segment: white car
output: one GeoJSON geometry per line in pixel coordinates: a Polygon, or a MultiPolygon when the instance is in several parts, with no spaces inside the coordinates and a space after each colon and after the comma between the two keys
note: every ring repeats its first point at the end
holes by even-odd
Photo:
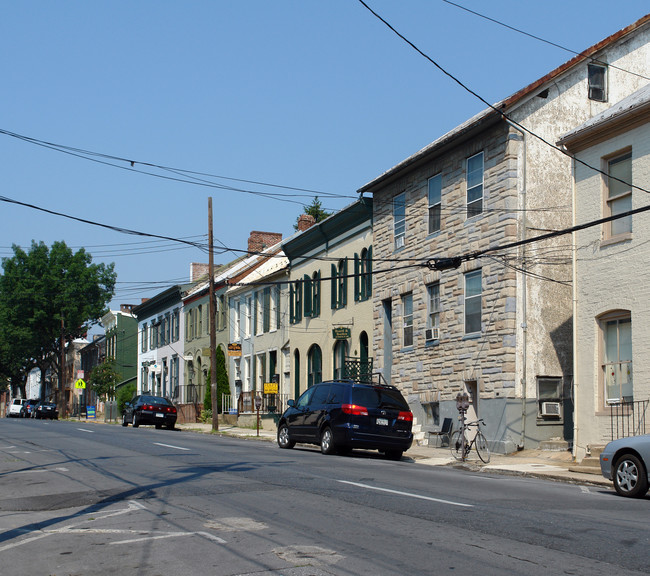
{"type": "Polygon", "coordinates": [[[21,417],[21,410],[22,406],[26,403],[26,399],[19,399],[17,398],[12,400],[12,401],[7,412],[7,417],[21,417]]]}
{"type": "Polygon", "coordinates": [[[603,476],[613,481],[614,487],[618,494],[623,496],[643,498],[649,489],[650,451],[650,434],[619,439],[611,442],[606,446],[600,456],[601,471],[603,476]]]}

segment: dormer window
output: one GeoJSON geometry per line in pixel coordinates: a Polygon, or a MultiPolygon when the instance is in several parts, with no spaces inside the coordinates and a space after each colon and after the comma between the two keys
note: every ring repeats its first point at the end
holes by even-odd
{"type": "Polygon", "coordinates": [[[607,100],[607,66],[599,64],[588,64],[588,98],[595,101],[606,102],[607,100]]]}

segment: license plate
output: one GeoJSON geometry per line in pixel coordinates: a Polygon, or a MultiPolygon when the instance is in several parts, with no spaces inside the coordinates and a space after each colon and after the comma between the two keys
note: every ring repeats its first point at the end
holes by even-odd
{"type": "Polygon", "coordinates": [[[388,419],[382,418],[377,418],[376,420],[376,424],[380,426],[388,426],[388,419]]]}
{"type": "Polygon", "coordinates": [[[160,413],[158,413],[157,412],[156,417],[164,418],[164,414],[160,413]]]}

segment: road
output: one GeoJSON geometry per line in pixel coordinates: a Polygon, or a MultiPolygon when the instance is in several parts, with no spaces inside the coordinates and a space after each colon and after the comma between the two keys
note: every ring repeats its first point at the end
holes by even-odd
{"type": "Polygon", "coordinates": [[[650,497],[638,502],[616,496],[611,490],[535,479],[421,465],[405,457],[401,462],[388,461],[373,453],[355,453],[351,456],[322,456],[315,446],[282,450],[270,442],[193,433],[73,422],[0,419],[0,573],[15,576],[109,574],[265,576],[472,574],[579,575],[646,574],[648,565],[650,497]]]}

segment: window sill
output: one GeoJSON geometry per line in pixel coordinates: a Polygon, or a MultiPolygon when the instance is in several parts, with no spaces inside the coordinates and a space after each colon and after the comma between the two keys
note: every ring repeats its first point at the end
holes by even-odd
{"type": "Polygon", "coordinates": [[[414,350],[414,346],[412,345],[408,346],[406,346],[401,348],[400,351],[400,353],[412,353],[414,350]]]}
{"type": "Polygon", "coordinates": [[[607,238],[601,241],[600,248],[625,242],[628,242],[632,240],[632,232],[629,233],[621,234],[607,238]]]}
{"type": "Polygon", "coordinates": [[[435,339],[433,340],[426,340],[425,343],[425,348],[431,348],[436,347],[440,345],[440,341],[439,339],[435,339]]]}
{"type": "Polygon", "coordinates": [[[480,339],[482,335],[481,332],[473,332],[475,333],[465,334],[462,339],[463,340],[473,340],[480,339]]]}

